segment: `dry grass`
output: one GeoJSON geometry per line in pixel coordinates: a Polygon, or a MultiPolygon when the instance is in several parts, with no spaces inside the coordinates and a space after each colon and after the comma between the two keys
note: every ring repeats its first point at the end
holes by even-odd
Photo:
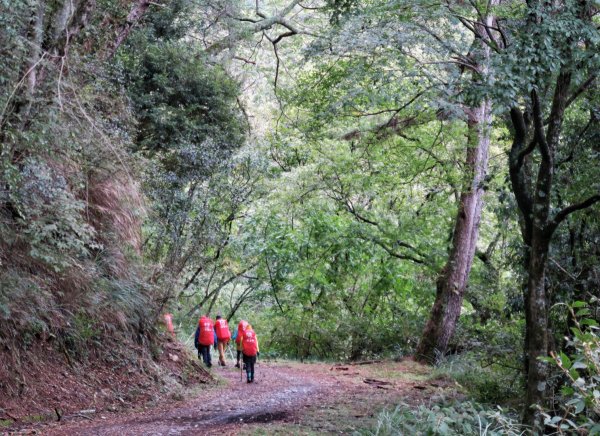
{"type": "Polygon", "coordinates": [[[99,235],[118,235],[119,241],[123,244],[127,244],[139,254],[141,247],[141,224],[146,212],[139,184],[123,173],[110,174],[102,173],[97,173],[90,176],[87,189],[87,199],[92,223],[97,230],[99,235]]]}

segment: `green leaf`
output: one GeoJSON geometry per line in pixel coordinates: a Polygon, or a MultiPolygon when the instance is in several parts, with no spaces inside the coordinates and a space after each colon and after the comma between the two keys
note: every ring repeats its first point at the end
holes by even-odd
{"type": "Polygon", "coordinates": [[[580,374],[578,373],[576,369],[572,368],[569,371],[570,376],[574,379],[576,380],[580,378],[580,374]]]}
{"type": "Polygon", "coordinates": [[[597,327],[599,326],[598,322],[592,319],[585,319],[581,321],[580,324],[585,325],[591,326],[593,327],[597,327]]]}
{"type": "Polygon", "coordinates": [[[572,364],[571,360],[570,359],[565,353],[561,352],[559,356],[563,367],[568,370],[569,369],[571,368],[572,364]]]}
{"type": "Polygon", "coordinates": [[[588,316],[590,314],[590,310],[586,308],[578,310],[575,314],[577,317],[586,316],[588,316]]]}

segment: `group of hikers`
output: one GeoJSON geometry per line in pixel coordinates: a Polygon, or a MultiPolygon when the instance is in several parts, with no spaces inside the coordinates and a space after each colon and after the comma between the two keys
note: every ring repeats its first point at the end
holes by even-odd
{"type": "Polygon", "coordinates": [[[226,366],[225,357],[225,350],[231,338],[235,341],[237,353],[236,358],[236,368],[240,368],[240,357],[242,357],[243,365],[246,372],[247,379],[247,383],[254,383],[254,368],[259,351],[258,339],[251,325],[246,320],[241,320],[238,325],[237,329],[232,336],[226,319],[218,314],[214,322],[208,315],[203,315],[198,322],[198,326],[196,330],[194,343],[198,351],[198,358],[201,358],[206,366],[210,368],[212,366],[210,349],[212,345],[218,349],[220,366],[226,366]]]}

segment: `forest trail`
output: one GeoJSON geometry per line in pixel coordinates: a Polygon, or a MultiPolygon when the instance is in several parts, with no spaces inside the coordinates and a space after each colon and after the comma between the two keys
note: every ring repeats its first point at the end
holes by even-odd
{"type": "Polygon", "coordinates": [[[291,431],[295,433],[349,433],[371,425],[377,413],[386,406],[393,407],[400,403],[416,405],[425,401],[448,387],[444,380],[427,381],[429,369],[410,361],[398,362],[376,362],[360,365],[336,365],[321,363],[302,364],[295,362],[259,362],[256,368],[256,382],[252,385],[240,380],[240,371],[232,366],[214,367],[212,372],[220,382],[200,391],[189,398],[166,407],[149,409],[143,412],[121,414],[103,413],[91,420],[56,423],[42,429],[42,434],[61,435],[183,435],[238,434],[279,434],[291,431]]]}

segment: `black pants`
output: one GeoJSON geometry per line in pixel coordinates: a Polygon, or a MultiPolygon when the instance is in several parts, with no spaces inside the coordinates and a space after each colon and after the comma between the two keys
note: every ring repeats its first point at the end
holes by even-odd
{"type": "Polygon", "coordinates": [[[210,345],[201,345],[200,343],[198,351],[198,355],[199,359],[201,357],[203,361],[206,365],[207,367],[211,367],[212,366],[211,362],[210,345]]]}
{"type": "Polygon", "coordinates": [[[254,380],[254,367],[256,360],[256,356],[250,356],[243,354],[243,361],[246,366],[247,380],[249,382],[253,382],[254,380]]]}

